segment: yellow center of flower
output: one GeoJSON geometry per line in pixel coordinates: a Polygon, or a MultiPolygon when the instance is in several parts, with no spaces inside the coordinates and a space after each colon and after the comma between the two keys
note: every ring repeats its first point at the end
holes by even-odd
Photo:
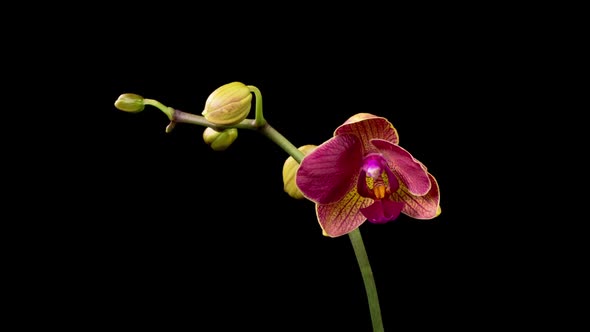
{"type": "MultiPolygon", "coordinates": [[[[364,176],[364,182],[362,178],[359,179],[359,189],[362,196],[371,198],[375,200],[382,200],[392,195],[392,190],[397,189],[397,185],[393,189],[390,182],[389,173],[390,172],[386,163],[380,155],[372,154],[365,158],[361,176],[364,176]]],[[[394,177],[394,181],[394,185],[398,183],[394,177]]]]}
{"type": "Polygon", "coordinates": [[[375,199],[379,200],[384,198],[386,193],[387,189],[384,184],[379,183],[374,186],[373,190],[375,197],[375,199]]]}
{"type": "Polygon", "coordinates": [[[380,200],[391,194],[391,191],[389,187],[388,179],[386,174],[382,174],[378,179],[374,179],[370,177],[366,177],[366,181],[371,194],[371,198],[376,200],[380,200]]]}

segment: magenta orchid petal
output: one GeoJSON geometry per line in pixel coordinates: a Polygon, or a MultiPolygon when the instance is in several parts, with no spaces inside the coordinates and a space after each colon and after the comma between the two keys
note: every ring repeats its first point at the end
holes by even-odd
{"type": "Polygon", "coordinates": [[[391,192],[394,192],[398,190],[399,188],[399,182],[397,179],[397,178],[390,169],[389,167],[386,167],[384,168],[388,178],[389,186],[391,192]]]}
{"type": "Polygon", "coordinates": [[[431,188],[431,182],[428,173],[422,163],[418,161],[407,151],[399,146],[382,139],[374,139],[370,141],[388,161],[392,170],[403,183],[407,189],[411,194],[420,196],[426,194],[431,188]]]}
{"type": "Polygon", "coordinates": [[[335,130],[334,135],[352,134],[360,138],[363,144],[363,153],[377,152],[374,146],[370,142],[371,139],[382,139],[390,142],[396,144],[400,141],[396,130],[390,122],[386,118],[380,117],[367,113],[360,113],[354,116],[353,116],[335,130]]]}
{"type": "Polygon", "coordinates": [[[340,135],[334,137],[320,145],[312,152],[303,158],[298,169],[296,177],[296,185],[305,197],[317,203],[326,204],[332,203],[338,201],[354,188],[357,183],[357,178],[362,160],[362,151],[360,139],[353,135],[340,135]]]}
{"type": "Polygon", "coordinates": [[[352,190],[338,202],[331,204],[316,204],[316,213],[321,227],[326,235],[332,237],[338,237],[349,233],[357,228],[366,221],[367,218],[359,211],[372,203],[371,199],[364,198],[359,195],[356,190],[352,190]]]}
{"type": "Polygon", "coordinates": [[[410,217],[417,219],[431,219],[437,216],[440,212],[440,195],[438,183],[434,177],[429,172],[428,176],[432,185],[430,190],[424,196],[416,196],[409,192],[409,190],[405,187],[400,188],[400,190],[392,196],[394,200],[405,202],[402,213],[410,217]]]}
{"type": "Polygon", "coordinates": [[[384,223],[396,219],[400,214],[404,205],[404,203],[394,201],[385,199],[387,200],[377,200],[372,204],[367,207],[359,209],[365,217],[371,222],[376,223],[384,223]]]}

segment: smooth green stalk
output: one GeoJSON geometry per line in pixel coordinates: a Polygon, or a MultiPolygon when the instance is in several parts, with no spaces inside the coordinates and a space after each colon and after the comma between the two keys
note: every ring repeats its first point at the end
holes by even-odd
{"type": "Polygon", "coordinates": [[[373,328],[373,331],[378,332],[384,331],[376,286],[371,268],[359,228],[357,228],[348,234],[352,244],[362,275],[367,296],[373,328]]]}
{"type": "Polygon", "coordinates": [[[215,124],[209,121],[203,116],[192,114],[177,110],[173,110],[173,115],[171,120],[178,123],[185,123],[209,127],[218,131],[222,131],[224,129],[233,128],[254,130],[258,129],[255,125],[255,121],[252,119],[244,119],[239,123],[227,126],[215,124]]]}
{"type": "Polygon", "coordinates": [[[291,156],[299,163],[300,163],[304,156],[302,152],[298,150],[296,146],[295,146],[282,135],[267,123],[264,126],[258,129],[259,132],[268,138],[280,147],[291,156]]]}
{"type": "Polygon", "coordinates": [[[156,107],[166,114],[171,121],[173,119],[174,109],[170,107],[168,107],[164,105],[158,101],[153,99],[144,99],[144,104],[146,105],[150,105],[156,107]]]}
{"type": "Polygon", "coordinates": [[[261,127],[266,124],[266,120],[264,118],[262,110],[262,96],[260,91],[257,87],[250,85],[246,86],[255,94],[255,124],[257,127],[261,127]]]}

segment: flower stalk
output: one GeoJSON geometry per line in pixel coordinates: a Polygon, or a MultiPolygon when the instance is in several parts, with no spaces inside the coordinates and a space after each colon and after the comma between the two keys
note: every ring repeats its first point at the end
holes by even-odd
{"type": "Polygon", "coordinates": [[[365,288],[374,332],[380,332],[384,331],[376,285],[375,283],[373,274],[359,228],[357,228],[348,234],[354,250],[356,258],[360,268],[365,288]]]}

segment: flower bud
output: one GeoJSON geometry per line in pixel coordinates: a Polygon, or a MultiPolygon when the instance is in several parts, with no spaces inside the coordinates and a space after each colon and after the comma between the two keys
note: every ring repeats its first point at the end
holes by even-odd
{"type": "Polygon", "coordinates": [[[240,122],[248,116],[251,108],[252,94],[249,88],[241,82],[233,82],[224,85],[218,88],[207,98],[202,115],[209,121],[218,125],[232,125],[240,122]]]}
{"type": "Polygon", "coordinates": [[[203,135],[203,139],[206,144],[210,145],[213,150],[218,151],[222,151],[228,148],[237,138],[238,132],[236,128],[232,128],[226,129],[220,132],[208,127],[204,130],[203,135]]]}
{"type": "Polygon", "coordinates": [[[128,112],[139,112],[143,110],[145,105],[143,97],[136,94],[130,93],[124,93],[126,94],[121,94],[114,104],[117,109],[128,112]]]}
{"type": "MultiPolygon", "coordinates": [[[[292,157],[288,157],[283,166],[283,175],[284,191],[292,197],[296,199],[303,199],[304,197],[299,189],[296,184],[296,174],[299,167],[299,163],[292,157]]],[[[304,155],[306,155],[313,151],[317,146],[313,145],[305,145],[298,148],[304,155]]]]}

